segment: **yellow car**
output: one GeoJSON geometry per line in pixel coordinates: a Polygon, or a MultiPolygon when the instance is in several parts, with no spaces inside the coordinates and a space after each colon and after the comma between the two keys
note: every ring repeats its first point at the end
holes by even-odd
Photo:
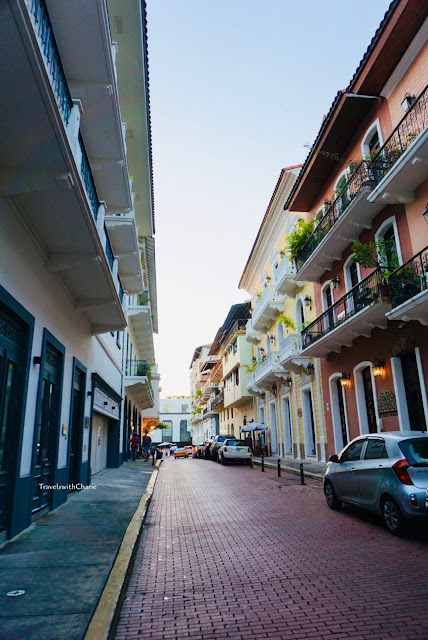
{"type": "Polygon", "coordinates": [[[175,458],[183,457],[187,459],[188,455],[187,451],[183,448],[180,448],[176,449],[173,455],[174,455],[174,459],[175,458]]]}

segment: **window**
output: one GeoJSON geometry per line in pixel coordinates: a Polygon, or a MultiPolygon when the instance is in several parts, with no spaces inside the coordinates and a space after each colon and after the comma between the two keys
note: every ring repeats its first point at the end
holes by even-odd
{"type": "Polygon", "coordinates": [[[351,445],[345,450],[341,456],[340,461],[345,462],[355,461],[360,459],[361,453],[365,440],[363,439],[351,444],[351,445]]]}
{"type": "Polygon", "coordinates": [[[190,441],[191,439],[191,435],[188,429],[188,421],[186,420],[181,420],[180,423],[180,441],[183,442],[190,441]]]}
{"type": "Polygon", "coordinates": [[[305,324],[305,314],[303,301],[300,296],[296,301],[295,308],[295,317],[296,323],[295,321],[297,333],[298,331],[299,333],[304,326],[305,324]]]}
{"type": "Polygon", "coordinates": [[[372,123],[366,132],[364,136],[361,148],[363,158],[372,158],[376,155],[383,143],[381,131],[380,122],[378,118],[376,121],[372,123]]]}
{"type": "Polygon", "coordinates": [[[181,408],[182,409],[182,413],[188,413],[189,411],[189,405],[187,404],[183,404],[181,408]]]}
{"type": "Polygon", "coordinates": [[[347,175],[343,174],[338,180],[335,187],[335,197],[337,204],[337,208],[339,215],[344,212],[348,205],[350,201],[350,197],[349,190],[347,186],[347,175]]]}
{"type": "Polygon", "coordinates": [[[379,134],[377,130],[376,128],[376,130],[368,141],[367,143],[369,148],[369,151],[370,155],[375,153],[380,149],[380,145],[379,134]]]}
{"type": "Polygon", "coordinates": [[[380,459],[384,458],[388,458],[388,457],[384,440],[380,439],[368,439],[367,445],[364,456],[364,460],[380,459]]]}
{"type": "Polygon", "coordinates": [[[400,247],[398,231],[395,216],[385,220],[374,236],[377,243],[385,241],[385,246],[384,251],[379,252],[379,258],[385,262],[385,265],[390,271],[402,264],[401,247],[400,247]]]}
{"type": "Polygon", "coordinates": [[[171,413],[171,404],[164,404],[162,413],[171,413]]]}
{"type": "Polygon", "coordinates": [[[236,369],[234,373],[235,377],[235,385],[238,386],[239,384],[239,369],[236,369]]]}
{"type": "Polygon", "coordinates": [[[173,424],[171,420],[165,420],[164,419],[163,424],[167,425],[167,428],[162,430],[162,437],[164,442],[166,442],[172,439],[172,426],[173,424]]]}

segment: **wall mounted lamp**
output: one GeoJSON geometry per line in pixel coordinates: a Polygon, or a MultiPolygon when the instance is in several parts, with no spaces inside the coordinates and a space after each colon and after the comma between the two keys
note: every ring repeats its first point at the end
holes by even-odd
{"type": "Polygon", "coordinates": [[[108,405],[108,401],[104,401],[104,406],[107,406],[108,405]]]}
{"type": "Polygon", "coordinates": [[[263,356],[265,352],[265,349],[262,347],[260,347],[260,352],[263,356]]]}
{"type": "Polygon", "coordinates": [[[343,372],[339,380],[340,380],[340,383],[343,388],[348,387],[350,384],[350,377],[351,377],[349,373],[343,372]]]}
{"type": "Polygon", "coordinates": [[[426,209],[424,213],[423,212],[423,216],[424,218],[426,223],[428,224],[428,203],[426,206],[426,209]]]}
{"type": "Polygon", "coordinates": [[[331,280],[332,285],[334,290],[338,289],[340,281],[340,279],[338,275],[331,280]]]}
{"type": "Polygon", "coordinates": [[[409,95],[411,94],[406,94],[401,104],[402,107],[404,111],[407,111],[415,101],[415,96],[409,95]]]}
{"type": "Polygon", "coordinates": [[[306,306],[309,307],[311,306],[311,302],[312,302],[311,296],[307,295],[306,297],[305,295],[304,301],[306,306]]]}
{"type": "Polygon", "coordinates": [[[284,381],[284,385],[289,388],[292,386],[292,381],[291,377],[287,376],[284,381]]]}
{"type": "Polygon", "coordinates": [[[243,417],[243,425],[245,426],[247,423],[247,417],[245,414],[243,417]]]}
{"type": "Polygon", "coordinates": [[[269,335],[269,339],[271,343],[274,343],[276,339],[275,336],[271,335],[270,337],[269,335]]]}
{"type": "Polygon", "coordinates": [[[271,278],[268,274],[265,278],[266,283],[267,282],[270,282],[271,280],[271,278]]]}
{"type": "Polygon", "coordinates": [[[373,373],[375,377],[379,377],[383,376],[384,371],[385,367],[385,362],[381,360],[377,359],[376,358],[373,364],[373,373]]]}
{"type": "Polygon", "coordinates": [[[282,259],[285,255],[285,253],[282,249],[279,253],[279,254],[282,259]]]}
{"type": "Polygon", "coordinates": [[[88,391],[87,394],[88,397],[91,397],[92,395],[92,391],[88,391]]]}
{"type": "Polygon", "coordinates": [[[33,359],[33,363],[36,365],[40,365],[42,362],[42,357],[40,356],[34,356],[33,359]]]}
{"type": "Polygon", "coordinates": [[[276,383],[273,383],[271,389],[272,394],[275,395],[277,394],[277,387],[276,383]]]}
{"type": "Polygon", "coordinates": [[[257,361],[256,357],[253,356],[252,358],[252,362],[254,365],[257,361]]]}
{"type": "Polygon", "coordinates": [[[306,367],[306,371],[307,375],[312,375],[314,371],[314,365],[312,363],[308,363],[308,365],[306,367]]]}

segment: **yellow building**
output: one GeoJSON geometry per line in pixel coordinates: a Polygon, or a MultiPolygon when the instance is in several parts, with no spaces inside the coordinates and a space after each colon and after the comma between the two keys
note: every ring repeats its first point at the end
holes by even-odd
{"type": "Polygon", "coordinates": [[[326,459],[326,444],[319,360],[301,356],[301,329],[316,318],[313,284],[299,281],[296,277],[296,268],[287,254],[287,236],[292,232],[299,216],[283,209],[300,169],[298,165],[282,170],[253,246],[238,287],[250,293],[252,304],[252,316],[246,326],[246,340],[253,345],[252,370],[248,376],[247,389],[256,399],[256,420],[269,426],[265,434],[268,453],[290,458],[316,461],[326,459]]]}

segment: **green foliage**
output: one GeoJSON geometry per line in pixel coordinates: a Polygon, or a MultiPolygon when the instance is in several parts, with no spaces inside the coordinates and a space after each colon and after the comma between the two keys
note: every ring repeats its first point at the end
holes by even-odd
{"type": "Polygon", "coordinates": [[[391,255],[392,240],[380,240],[375,242],[363,243],[357,241],[353,243],[352,250],[354,254],[353,261],[357,263],[364,268],[382,268],[382,273],[381,278],[383,281],[387,280],[392,272],[398,267],[398,259],[395,253],[391,255]]]}
{"type": "Polygon", "coordinates": [[[292,260],[296,260],[297,256],[299,252],[303,247],[308,239],[311,235],[314,229],[314,221],[313,219],[307,222],[300,218],[296,223],[294,229],[295,229],[286,239],[288,252],[292,260]]]}
{"type": "Polygon", "coordinates": [[[278,323],[283,325],[288,328],[294,331],[295,331],[296,328],[294,323],[289,317],[284,315],[285,314],[280,314],[277,319],[278,323]]]}
{"type": "Polygon", "coordinates": [[[244,369],[246,374],[254,372],[258,364],[258,362],[255,362],[250,366],[246,364],[244,364],[242,365],[244,369]]]}
{"type": "Polygon", "coordinates": [[[156,427],[156,429],[167,429],[171,426],[163,423],[159,423],[156,427]]]}
{"type": "Polygon", "coordinates": [[[202,413],[202,409],[199,407],[195,407],[192,412],[194,415],[202,413]]]}
{"type": "Polygon", "coordinates": [[[202,394],[202,393],[201,389],[197,389],[196,392],[196,396],[201,396],[202,394]]]}

